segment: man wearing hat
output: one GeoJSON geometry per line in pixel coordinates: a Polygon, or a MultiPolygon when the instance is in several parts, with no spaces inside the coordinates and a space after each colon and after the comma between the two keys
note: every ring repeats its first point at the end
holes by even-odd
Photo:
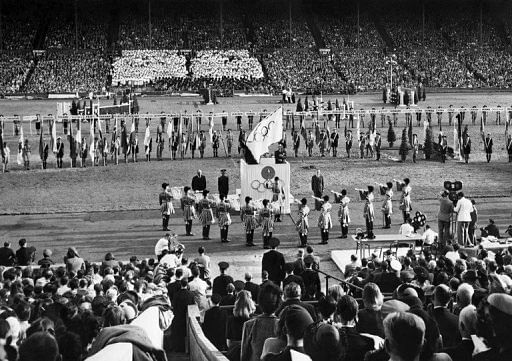
{"type": "Polygon", "coordinates": [[[247,196],[245,199],[245,205],[241,207],[240,212],[241,219],[246,235],[246,246],[255,246],[254,241],[253,243],[254,231],[257,226],[257,222],[255,216],[256,208],[250,204],[252,198],[247,196]]]}
{"type": "Polygon", "coordinates": [[[194,198],[188,194],[191,187],[185,186],[184,188],[184,192],[183,196],[180,201],[186,228],[186,236],[193,236],[192,229],[192,222],[195,217],[195,198],[194,198]]]}
{"type": "Polygon", "coordinates": [[[57,139],[56,146],[57,150],[56,154],[57,162],[57,166],[58,168],[62,168],[63,163],[64,151],[64,144],[61,139],[61,137],[58,137],[57,139]]]}
{"type": "Polygon", "coordinates": [[[214,221],[212,208],[214,203],[206,198],[210,192],[206,189],[202,191],[203,197],[197,204],[199,215],[199,221],[201,222],[203,230],[202,232],[203,240],[210,240],[209,234],[211,225],[214,221]]]}
{"type": "Polygon", "coordinates": [[[285,262],[284,255],[277,250],[280,243],[278,238],[273,237],[269,239],[269,244],[271,248],[268,252],[264,253],[262,260],[262,271],[267,271],[269,275],[269,279],[277,285],[280,286],[283,279],[285,275],[285,262]]]}
{"type": "Polygon", "coordinates": [[[229,263],[223,261],[218,263],[219,268],[220,272],[220,275],[215,278],[213,282],[212,291],[212,293],[216,293],[223,297],[227,295],[227,286],[228,284],[232,284],[234,282],[232,277],[228,275],[225,274],[225,272],[229,267],[229,263]]]}
{"type": "Polygon", "coordinates": [[[484,149],[486,154],[486,158],[488,163],[490,162],[493,150],[493,140],[489,132],[487,135],[484,140],[484,149]]]}
{"type": "Polygon", "coordinates": [[[172,214],[174,214],[174,208],[172,203],[173,197],[170,191],[169,183],[162,183],[162,191],[159,195],[159,199],[160,209],[162,217],[162,227],[163,231],[169,231],[168,225],[170,216],[172,214]]]}
{"type": "Polygon", "coordinates": [[[221,169],[221,176],[218,177],[218,189],[219,195],[222,194],[226,195],[226,197],[229,193],[229,178],[226,174],[226,169],[221,169]]]}
{"type": "Polygon", "coordinates": [[[488,330],[486,336],[488,342],[493,347],[489,350],[475,355],[474,359],[489,361],[508,361],[512,352],[512,333],[509,331],[512,324],[512,296],[507,294],[499,293],[492,293],[487,299],[487,303],[484,303],[482,313],[486,315],[483,327],[488,330]]]}
{"type": "Polygon", "coordinates": [[[281,352],[277,354],[269,353],[263,357],[263,361],[284,361],[293,360],[292,353],[298,353],[304,359],[310,358],[305,353],[304,346],[304,334],[306,330],[314,321],[307,311],[299,305],[292,305],[284,309],[281,315],[285,320],[285,324],[287,343],[286,348],[281,352]]]}
{"type": "Polygon", "coordinates": [[[53,252],[49,249],[45,249],[43,252],[43,257],[42,259],[38,261],[38,265],[42,268],[46,268],[50,267],[56,263],[51,259],[52,253],[53,252]]]}

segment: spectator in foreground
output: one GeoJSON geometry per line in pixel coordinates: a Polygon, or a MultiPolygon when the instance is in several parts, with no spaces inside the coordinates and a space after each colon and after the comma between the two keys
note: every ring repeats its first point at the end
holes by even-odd
{"type": "Polygon", "coordinates": [[[21,346],[19,350],[19,361],[56,361],[60,360],[60,355],[58,345],[55,339],[51,334],[44,332],[36,332],[28,338],[21,346]]]}
{"type": "Polygon", "coordinates": [[[300,353],[305,354],[304,345],[304,333],[308,326],[312,324],[313,320],[307,311],[299,305],[292,305],[283,310],[283,316],[285,319],[287,345],[285,349],[278,354],[267,354],[263,359],[263,361],[285,361],[292,360],[292,350],[300,353]]]}
{"type": "Polygon", "coordinates": [[[27,242],[25,238],[19,240],[19,244],[20,248],[16,251],[16,255],[17,263],[20,266],[26,266],[30,264],[34,261],[35,253],[35,248],[33,247],[27,247],[27,242]]]}
{"type": "Polygon", "coordinates": [[[361,333],[367,333],[384,338],[383,317],[381,310],[384,300],[384,298],[379,288],[376,284],[370,282],[364,286],[362,297],[363,299],[364,308],[358,312],[358,317],[357,330],[361,333]]]}
{"type": "Polygon", "coordinates": [[[219,351],[225,351],[227,348],[225,334],[218,330],[225,329],[227,320],[227,315],[226,311],[220,308],[219,305],[221,300],[221,296],[219,294],[213,293],[210,299],[211,304],[211,308],[206,311],[204,316],[203,329],[205,335],[219,351]]]}
{"type": "Polygon", "coordinates": [[[412,314],[400,312],[395,312],[387,316],[384,320],[385,344],[386,350],[390,357],[390,361],[418,361],[420,358],[420,353],[423,345],[425,333],[425,324],[421,318],[412,314]]]}
{"type": "Polygon", "coordinates": [[[53,252],[49,249],[45,249],[43,252],[43,257],[42,259],[38,261],[38,265],[42,268],[45,268],[50,267],[56,263],[51,259],[52,253],[53,252]]]}
{"type": "Polygon", "coordinates": [[[477,318],[477,314],[475,306],[471,305],[468,305],[461,310],[459,316],[459,330],[462,337],[461,343],[454,347],[444,349],[443,351],[447,353],[452,359],[452,361],[464,361],[471,360],[474,348],[474,344],[470,336],[476,334],[477,318]]]}
{"type": "Polygon", "coordinates": [[[66,266],[66,269],[68,272],[72,272],[76,273],[77,271],[85,268],[85,264],[84,260],[80,257],[75,247],[69,247],[67,253],[64,257],[64,262],[66,266]]]}
{"type": "Polygon", "coordinates": [[[10,249],[10,243],[8,242],[4,242],[4,247],[0,248],[0,266],[5,266],[9,267],[14,265],[16,258],[16,257],[15,253],[11,247],[10,249]]]}
{"type": "Polygon", "coordinates": [[[263,348],[264,343],[267,338],[275,337],[278,326],[278,319],[275,314],[281,300],[281,292],[280,288],[272,284],[266,284],[260,291],[258,300],[258,304],[263,313],[260,315],[244,323],[243,327],[241,351],[241,361],[259,361],[263,348]]]}
{"type": "Polygon", "coordinates": [[[241,345],[243,326],[245,322],[249,320],[256,309],[256,307],[249,292],[245,291],[242,291],[237,294],[237,298],[233,310],[233,314],[228,319],[226,330],[226,337],[228,349],[227,357],[231,360],[239,360],[240,356],[241,345]]]}

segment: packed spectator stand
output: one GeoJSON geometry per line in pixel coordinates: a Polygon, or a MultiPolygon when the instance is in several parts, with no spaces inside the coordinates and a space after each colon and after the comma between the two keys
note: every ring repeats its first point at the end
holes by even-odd
{"type": "Polygon", "coordinates": [[[394,84],[411,87],[421,82],[424,86],[439,88],[508,88],[512,85],[510,45],[510,27],[505,14],[512,13],[509,5],[461,3],[457,1],[447,4],[438,0],[421,3],[398,0],[381,3],[338,2],[331,0],[301,3],[263,0],[246,3],[231,1],[215,2],[199,0],[192,3],[180,0],[167,1],[153,0],[148,3],[128,1],[117,7],[111,3],[100,9],[97,1],[57,4],[18,2],[3,0],[0,45],[7,75],[1,90],[2,94],[87,92],[126,86],[128,78],[150,90],[174,92],[198,92],[206,86],[222,90],[279,94],[290,85],[297,92],[320,93],[337,93],[377,91],[391,82],[385,59],[395,53],[398,63],[393,72],[394,84]],[[217,56],[206,60],[205,50],[231,53],[231,60],[222,66],[217,56]],[[139,59],[156,50],[161,50],[152,63],[147,62],[149,75],[140,70],[139,59]],[[6,51],[36,49],[30,60],[24,61],[6,51]],[[79,52],[63,64],[66,55],[55,55],[54,51],[69,55],[69,51],[79,52]],[[166,74],[158,73],[163,64],[173,70],[166,74]],[[66,67],[64,77],[51,67],[66,67]],[[43,85],[41,79],[53,75],[50,85],[43,85]],[[118,63],[128,51],[134,51],[124,63],[118,63]],[[72,73],[78,74],[71,80],[65,79],[72,73]],[[173,55],[175,50],[185,57],[173,55]],[[245,70],[235,71],[235,66],[245,70]]]}

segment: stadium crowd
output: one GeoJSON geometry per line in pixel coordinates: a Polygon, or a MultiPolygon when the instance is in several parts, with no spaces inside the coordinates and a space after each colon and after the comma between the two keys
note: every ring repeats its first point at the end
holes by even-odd
{"type": "Polygon", "coordinates": [[[143,85],[162,78],[175,78],[179,79],[187,76],[186,60],[185,56],[176,51],[168,50],[123,50],[121,57],[116,58],[112,65],[112,85],[124,85],[129,84],[131,80],[135,85],[143,85]]]}
{"type": "Polygon", "coordinates": [[[95,52],[52,52],[48,51],[38,61],[33,73],[26,87],[26,93],[53,93],[64,92],[71,93],[80,92],[101,91],[106,85],[110,64],[105,55],[95,52]]]}
{"type": "Polygon", "coordinates": [[[30,54],[18,54],[14,55],[7,53],[0,53],[0,94],[6,94],[18,92],[26,79],[28,70],[33,61],[30,54]]]}
{"type": "Polygon", "coordinates": [[[286,259],[279,251],[279,239],[271,238],[269,242],[271,249],[263,255],[261,283],[255,283],[250,273],[233,278],[229,273],[229,263],[221,261],[217,273],[202,245],[196,255],[187,253],[175,235],[168,233],[155,244],[155,258],[140,260],[136,255],[125,261],[117,260],[112,253],[107,253],[102,261],[93,263],[83,259],[75,247],[70,247],[62,261],[54,259],[50,249],[43,250],[42,257],[36,258],[37,251],[24,239],[19,240],[19,247],[15,252],[7,241],[0,250],[0,340],[5,360],[80,361],[110,347],[111,343],[124,342],[155,356],[163,346],[168,351],[185,352],[187,305],[198,305],[205,336],[231,360],[288,360],[291,350],[307,355],[314,361],[377,360],[395,360],[398,353],[406,361],[428,360],[467,361],[475,354],[475,360],[508,360],[511,344],[509,328],[512,318],[512,248],[493,253],[480,248],[476,255],[468,255],[456,242],[423,248],[419,254],[413,248],[400,258],[390,251],[360,259],[353,254],[344,271],[345,281],[323,290],[317,270],[322,270],[320,260],[311,246],[299,249],[296,256],[286,259]],[[160,306],[160,323],[153,319],[152,324],[159,325],[163,343],[149,348],[145,325],[152,319],[144,316],[145,323],[137,317],[153,306],[160,306]],[[389,325],[398,320],[409,320],[396,329],[389,325]],[[129,337],[127,332],[138,332],[138,338],[129,337]],[[115,334],[127,336],[118,339],[112,338],[115,334]]]}
{"type": "MultiPolygon", "coordinates": [[[[400,0],[393,0],[393,5],[382,4],[364,5],[358,11],[355,2],[341,6],[333,1],[321,1],[316,7],[290,6],[286,1],[276,2],[260,1],[245,5],[230,1],[221,6],[202,0],[192,4],[176,0],[171,3],[155,1],[150,11],[145,4],[130,2],[116,12],[114,8],[103,11],[79,1],[77,7],[79,16],[75,19],[73,5],[50,9],[23,6],[18,10],[14,2],[6,1],[1,35],[2,49],[31,49],[35,43],[38,48],[58,50],[77,48],[101,51],[114,50],[133,50],[125,63],[114,62],[112,72],[118,74],[135,72],[134,77],[141,79],[140,85],[153,85],[157,90],[196,91],[203,88],[206,81],[223,90],[244,89],[277,93],[290,84],[296,91],[342,92],[379,90],[389,82],[385,56],[393,49],[398,61],[395,73],[397,83],[410,87],[421,83],[427,87],[458,88],[509,88],[512,84],[510,69],[512,58],[506,49],[509,34],[508,27],[496,26],[492,19],[497,10],[485,4],[482,9],[482,32],[475,25],[481,8],[470,3],[462,9],[457,2],[442,7],[437,0],[425,4],[424,29],[421,8],[400,0]],[[131,68],[152,49],[160,49],[163,53],[157,56],[156,67],[166,66],[172,71],[157,76],[141,74],[141,69],[135,71],[131,68]],[[205,58],[204,50],[214,50],[241,54],[238,62],[228,62],[245,69],[255,68],[255,74],[241,74],[220,65],[219,57],[205,58]],[[191,50],[192,70],[181,56],[175,57],[170,50],[191,50]],[[321,56],[314,47],[331,48],[332,58],[321,56]],[[43,13],[45,26],[38,24],[38,13],[43,13]],[[184,73],[193,73],[191,80],[184,77],[184,73]],[[262,59],[262,64],[256,64],[255,58],[262,59]],[[261,81],[260,68],[265,79],[261,81]]],[[[3,93],[30,92],[67,92],[73,89],[94,91],[98,82],[103,83],[108,73],[100,60],[74,54],[63,66],[63,72],[80,74],[73,80],[54,77],[46,87],[40,77],[57,73],[51,69],[68,57],[66,54],[45,56],[59,60],[46,59],[37,66],[33,76],[28,73],[28,86],[22,89],[17,82],[3,87],[3,93]]],[[[3,63],[10,68],[7,73],[20,73],[19,62],[14,56],[13,61],[3,63]]],[[[114,79],[113,86],[123,86],[125,75],[114,79]]],[[[144,72],[153,72],[151,64],[144,72]]]]}

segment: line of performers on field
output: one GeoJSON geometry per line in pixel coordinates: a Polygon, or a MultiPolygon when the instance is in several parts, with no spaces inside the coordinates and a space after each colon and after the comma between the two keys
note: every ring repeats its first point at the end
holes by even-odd
{"type": "MultiPolygon", "coordinates": [[[[186,236],[193,236],[192,230],[193,220],[198,219],[202,227],[202,238],[210,241],[210,226],[217,222],[220,229],[221,243],[229,243],[228,233],[232,220],[230,214],[232,208],[224,193],[219,195],[220,201],[216,203],[208,198],[209,190],[202,190],[203,198],[198,201],[190,191],[190,187],[186,186],[180,202],[185,224],[186,236]]],[[[274,222],[281,222],[281,213],[280,200],[275,198],[281,193],[274,193],[272,202],[268,199],[263,199],[261,208],[256,206],[251,197],[245,197],[245,204],[241,206],[240,216],[246,235],[246,246],[251,247],[255,246],[254,239],[254,233],[256,229],[261,228],[262,234],[263,248],[267,249],[274,230],[274,222]]],[[[328,244],[329,238],[329,233],[333,226],[331,214],[333,207],[327,194],[322,197],[311,196],[315,201],[320,212],[317,224],[321,234],[321,244],[328,244]]],[[[310,209],[307,198],[294,201],[298,204],[297,217],[296,221],[292,218],[299,236],[301,248],[308,245],[309,222],[310,209]]],[[[374,230],[375,213],[374,204],[375,198],[373,186],[368,186],[366,190],[358,189],[360,198],[365,201],[363,213],[366,225],[366,237],[374,238],[373,228],[374,230]]],[[[341,238],[347,238],[351,221],[349,207],[350,199],[347,195],[347,190],[343,188],[341,192],[331,191],[335,197],[335,202],[339,204],[338,217],[341,227],[341,238]]],[[[390,228],[393,211],[393,182],[388,182],[384,184],[379,184],[380,192],[384,197],[381,209],[384,220],[384,228],[390,228]]],[[[168,183],[162,184],[163,190],[159,197],[162,217],[162,226],[164,231],[169,231],[168,226],[170,215],[175,213],[173,205],[173,198],[168,183]]],[[[412,208],[411,201],[411,194],[412,190],[409,178],[405,178],[402,182],[396,181],[401,194],[399,208],[402,213],[404,223],[409,220],[412,208]]]]}

